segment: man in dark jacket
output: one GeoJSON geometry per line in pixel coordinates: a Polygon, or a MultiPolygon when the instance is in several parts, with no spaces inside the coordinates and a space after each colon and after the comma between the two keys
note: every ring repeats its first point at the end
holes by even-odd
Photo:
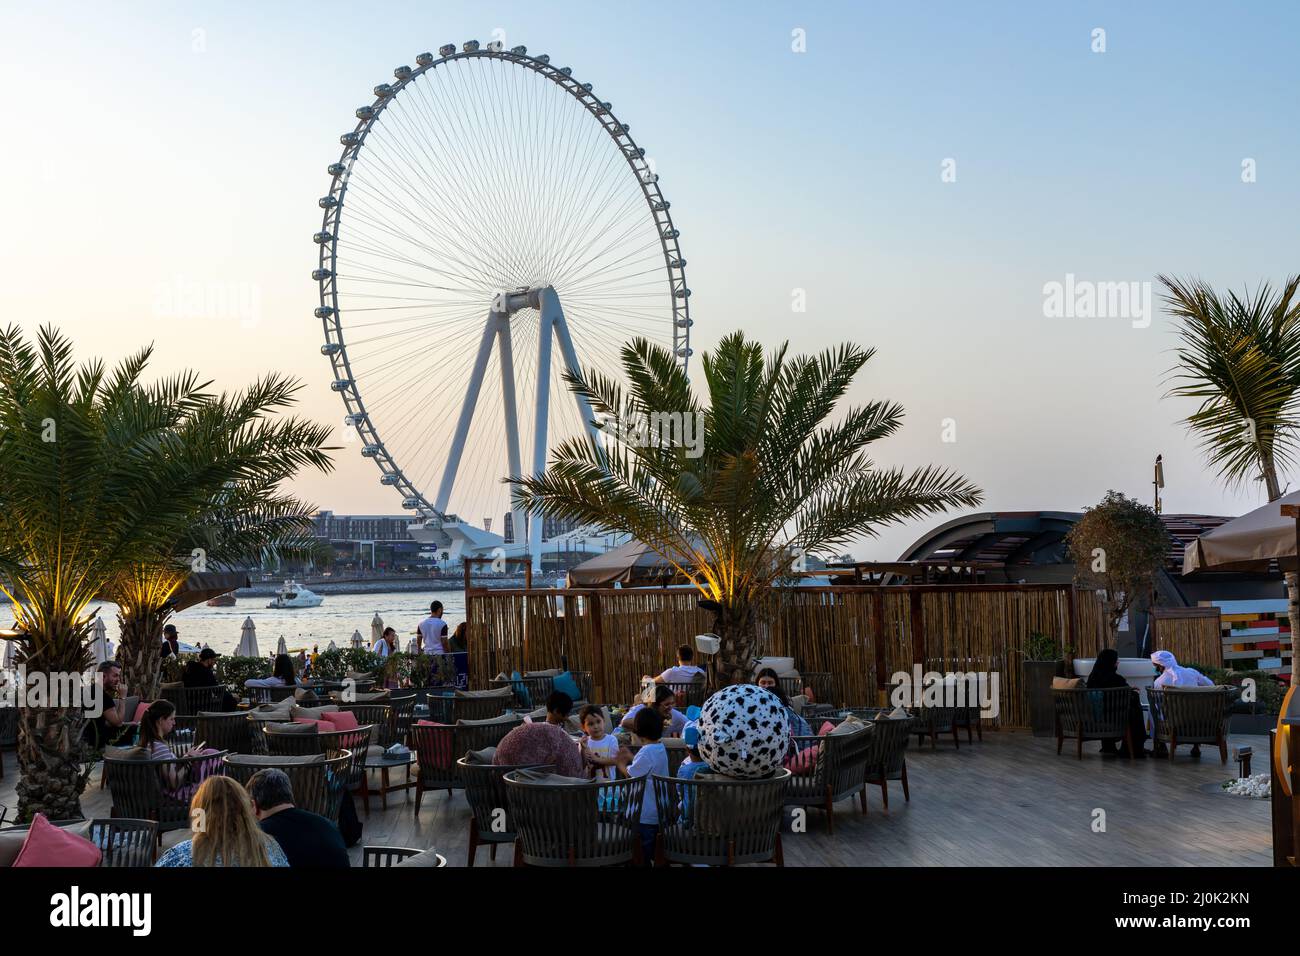
{"type": "MultiPolygon", "coordinates": [[[[348,854],[338,828],[325,817],[294,806],[291,780],[282,770],[268,768],[255,773],[246,785],[263,830],[278,842],[292,867],[305,868],[345,868],[350,866],[348,854]]],[[[351,797],[345,794],[345,801],[351,797]]]]}
{"type": "MultiPolygon", "coordinates": [[[[198,687],[213,687],[218,686],[218,681],[215,675],[215,668],[217,653],[210,648],[204,648],[199,654],[197,661],[193,660],[187,663],[182,673],[182,681],[185,688],[198,687]]],[[[228,691],[223,694],[222,710],[227,712],[236,710],[238,705],[236,700],[228,691]]]]}

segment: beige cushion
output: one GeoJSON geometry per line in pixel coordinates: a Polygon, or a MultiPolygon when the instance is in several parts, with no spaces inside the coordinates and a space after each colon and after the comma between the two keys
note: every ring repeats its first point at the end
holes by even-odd
{"type": "Polygon", "coordinates": [[[229,764],[246,766],[271,767],[283,765],[306,765],[322,763],[326,760],[325,755],[275,755],[233,754],[228,757],[229,764]]]}
{"type": "Polygon", "coordinates": [[[324,713],[334,713],[340,710],[339,706],[334,704],[311,708],[302,707],[297,705],[292,705],[290,713],[293,718],[301,718],[319,720],[324,713]]]}
{"type": "Polygon", "coordinates": [[[905,708],[901,706],[896,707],[886,715],[888,719],[906,719],[911,716],[905,708]]]}
{"type": "Polygon", "coordinates": [[[506,699],[513,699],[513,689],[509,686],[487,690],[480,690],[466,691],[456,690],[455,695],[456,699],[491,699],[495,698],[506,699]]]}
{"type": "Polygon", "coordinates": [[[1159,688],[1168,692],[1181,693],[1212,693],[1224,691],[1225,687],[1219,685],[1207,686],[1178,686],[1159,688]]]}
{"type": "Polygon", "coordinates": [[[329,695],[329,700],[340,703],[384,703],[389,701],[391,693],[387,690],[361,693],[353,692],[345,698],[345,693],[341,691],[332,691],[329,695]]]}
{"type": "Polygon", "coordinates": [[[250,710],[249,713],[258,716],[288,715],[296,704],[292,698],[285,698],[281,700],[273,703],[263,703],[250,710]]]}
{"type": "Polygon", "coordinates": [[[519,718],[513,715],[501,715],[497,717],[484,719],[460,719],[456,721],[456,726],[480,726],[506,724],[512,724],[518,721],[519,718]]]}
{"type": "Polygon", "coordinates": [[[1083,680],[1080,678],[1074,678],[1054,677],[1052,683],[1052,689],[1071,689],[1083,686],[1083,680]]]}
{"type": "Polygon", "coordinates": [[[105,748],[103,752],[104,757],[121,760],[150,760],[150,753],[144,748],[138,746],[118,747],[111,746],[105,748]]]}
{"type": "Polygon", "coordinates": [[[160,689],[164,690],[173,689],[179,689],[184,687],[183,681],[178,681],[176,682],[164,682],[160,684],[160,689]]]}
{"type": "Polygon", "coordinates": [[[345,679],[360,680],[372,679],[374,675],[370,672],[346,672],[345,679]]]}
{"type": "Polygon", "coordinates": [[[832,736],[845,735],[855,733],[861,730],[869,729],[873,726],[856,717],[850,714],[827,735],[832,736]]]}
{"type": "Polygon", "coordinates": [[[0,832],[0,868],[10,868],[21,850],[27,836],[27,831],[15,833],[0,832]]]}
{"type": "Polygon", "coordinates": [[[533,784],[549,786],[573,786],[591,784],[591,780],[584,778],[573,777],[540,771],[523,770],[514,772],[520,780],[533,784]]]}
{"type": "Polygon", "coordinates": [[[439,857],[435,849],[431,848],[395,864],[394,868],[406,867],[413,868],[427,868],[440,866],[440,862],[439,857]]]}
{"type": "Polygon", "coordinates": [[[276,722],[265,725],[267,733],[292,735],[315,734],[319,733],[319,728],[314,724],[287,722],[276,722]]]}
{"type": "Polygon", "coordinates": [[[552,669],[529,671],[523,672],[522,677],[553,677],[557,676],[563,672],[560,668],[553,668],[552,669]]]}
{"type": "Polygon", "coordinates": [[[495,745],[478,750],[468,750],[465,755],[467,763],[478,765],[493,765],[496,749],[495,745]]]}

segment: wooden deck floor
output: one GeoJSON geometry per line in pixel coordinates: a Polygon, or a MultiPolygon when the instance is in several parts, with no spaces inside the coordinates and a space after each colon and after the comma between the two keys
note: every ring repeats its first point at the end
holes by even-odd
{"type": "MultiPolygon", "coordinates": [[[[828,835],[824,813],[809,810],[807,832],[784,835],[786,866],[1198,866],[1269,866],[1272,860],[1268,802],[1224,796],[1201,789],[1235,775],[1235,764],[1221,765],[1216,751],[1208,747],[1201,759],[1127,761],[1099,756],[1096,743],[1087,745],[1081,762],[1069,750],[1057,757],[1054,740],[1004,732],[985,734],[985,740],[955,751],[950,740],[933,752],[909,744],[908,765],[912,800],[905,804],[899,783],[891,783],[889,811],[883,809],[878,788],[869,788],[869,814],[862,816],[849,799],[837,805],[835,835],[828,835]],[[1105,832],[1092,830],[1096,809],[1105,812],[1105,832]]],[[[462,794],[427,793],[418,820],[414,815],[414,791],[408,803],[401,794],[390,795],[388,811],[380,811],[376,800],[361,843],[436,848],[455,866],[465,865],[469,811],[462,794]]],[[[87,816],[108,816],[111,804],[108,789],[100,789],[97,770],[82,801],[87,816]]],[[[13,789],[17,776],[13,752],[4,752],[5,776],[0,782],[0,803],[16,809],[13,789]]],[[[1256,757],[1254,772],[1267,771],[1267,740],[1242,736],[1231,743],[1252,743],[1256,757]]],[[[164,847],[185,838],[183,831],[165,835],[164,847]]],[[[510,866],[511,853],[501,850],[495,865],[510,866]]],[[[480,848],[477,866],[490,865],[487,848],[480,848]]],[[[352,850],[354,862],[360,862],[361,844],[352,850]]]]}

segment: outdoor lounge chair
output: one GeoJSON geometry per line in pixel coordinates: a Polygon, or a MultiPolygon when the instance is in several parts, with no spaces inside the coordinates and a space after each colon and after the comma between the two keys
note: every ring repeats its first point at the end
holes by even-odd
{"type": "Polygon", "coordinates": [[[805,695],[805,687],[813,691],[813,703],[818,706],[827,705],[834,706],[834,689],[833,678],[830,672],[809,671],[800,673],[800,677],[778,677],[779,685],[788,698],[805,695]]]}
{"type": "Polygon", "coordinates": [[[1124,741],[1130,758],[1133,753],[1129,715],[1133,690],[1128,687],[1094,689],[1076,687],[1072,688],[1055,688],[1051,690],[1054,703],[1056,736],[1059,756],[1065,738],[1074,738],[1077,743],[1077,758],[1082,759],[1084,742],[1089,740],[1112,741],[1124,741]]]}
{"type": "Polygon", "coordinates": [[[642,852],[639,823],[643,798],[654,798],[645,792],[647,777],[635,777],[605,782],[585,781],[528,771],[514,771],[505,775],[510,815],[518,834],[515,856],[515,865],[554,866],[604,866],[642,863],[642,852]]]}
{"type": "Polygon", "coordinates": [[[294,697],[296,686],[281,686],[273,687],[254,686],[244,688],[249,700],[254,704],[273,703],[294,697]]]}
{"type": "Polygon", "coordinates": [[[955,748],[959,749],[958,726],[958,707],[929,707],[923,706],[915,708],[912,712],[913,721],[910,733],[918,736],[918,743],[923,742],[928,736],[932,750],[936,749],[938,736],[942,734],[952,733],[955,748]]]}
{"type": "Polygon", "coordinates": [[[471,812],[466,865],[470,867],[474,865],[478,845],[485,843],[490,845],[490,859],[495,860],[498,843],[514,844],[517,836],[508,811],[508,796],[504,776],[519,769],[550,773],[554,768],[547,766],[510,766],[476,762],[468,755],[456,761],[456,767],[462,781],[471,812]]]}
{"type": "MultiPolygon", "coordinates": [[[[376,725],[378,729],[372,742],[385,750],[397,740],[397,727],[394,706],[388,703],[343,703],[338,705],[341,710],[352,712],[360,725],[376,725]]],[[[413,714],[414,697],[409,705],[413,714]]]]}
{"type": "Polygon", "coordinates": [[[160,691],[161,697],[175,705],[177,715],[192,716],[202,712],[221,712],[226,688],[219,685],[210,687],[163,687],[160,691]]]}
{"type": "Polygon", "coordinates": [[[347,754],[350,758],[342,770],[344,784],[350,792],[360,786],[365,772],[364,764],[371,747],[372,725],[361,725],[354,729],[309,733],[281,733],[274,729],[277,725],[272,724],[263,727],[265,754],[272,756],[300,756],[320,754],[331,757],[347,754]]]}
{"type": "Polygon", "coordinates": [[[855,732],[817,736],[792,736],[800,752],[815,747],[815,754],[809,767],[793,773],[787,785],[785,804],[819,808],[827,813],[828,833],[834,834],[834,803],[856,794],[860,797],[863,813],[866,807],[865,789],[867,766],[873,739],[873,731],[869,726],[855,732]]]}
{"type": "Polygon", "coordinates": [[[416,791],[415,812],[418,817],[424,792],[431,790],[447,790],[450,797],[452,790],[465,788],[455,755],[497,746],[508,732],[523,723],[522,717],[504,715],[488,723],[458,724],[434,726],[416,724],[412,729],[412,749],[417,753],[418,769],[416,791]]]}
{"type": "Polygon", "coordinates": [[[901,780],[905,802],[911,802],[905,762],[905,751],[911,731],[911,718],[893,719],[882,717],[873,721],[874,727],[872,745],[868,753],[865,782],[880,785],[884,807],[888,809],[888,780],[901,780]]]}
{"type": "Polygon", "coordinates": [[[249,753],[252,749],[252,740],[251,733],[254,726],[245,711],[228,712],[201,712],[196,716],[195,742],[206,742],[208,747],[233,753],[249,753]]]}
{"type": "Polygon", "coordinates": [[[963,728],[967,731],[968,743],[972,743],[972,730],[982,743],[982,725],[979,706],[958,707],[955,715],[954,722],[956,728],[963,728]]]}
{"type": "MultiPolygon", "coordinates": [[[[96,844],[102,850],[99,868],[153,867],[156,857],[156,848],[159,841],[157,824],[155,820],[120,818],[98,818],[90,820],[53,821],[52,825],[62,828],[74,828],[77,834],[96,844]]],[[[22,833],[30,830],[30,824],[0,829],[0,834],[22,833]]]]}
{"type": "Polygon", "coordinates": [[[683,711],[690,706],[702,707],[710,692],[704,678],[701,674],[698,680],[687,682],[666,682],[662,685],[672,690],[676,698],[675,707],[683,711]]]}
{"type": "Polygon", "coordinates": [[[780,829],[787,785],[792,776],[789,770],[781,769],[770,778],[755,780],[740,780],[702,771],[687,780],[655,775],[652,779],[660,823],[656,846],[656,865],[725,865],[770,862],[783,867],[780,829]]]}
{"type": "Polygon", "coordinates": [[[225,758],[226,774],[245,786],[255,773],[267,768],[283,770],[289,777],[292,785],[295,807],[321,815],[337,825],[342,801],[346,793],[346,774],[352,762],[350,751],[334,756],[316,755],[294,756],[229,755],[225,758]]]}
{"type": "Polygon", "coordinates": [[[163,788],[163,772],[168,766],[184,771],[192,779],[200,775],[204,777],[224,774],[226,753],[220,753],[181,757],[168,760],[149,759],[145,756],[105,755],[106,773],[110,767],[109,787],[112,798],[111,817],[151,820],[157,823],[156,839],[161,840],[162,832],[190,827],[189,799],[178,800],[168,794],[163,788]]]}
{"type": "Polygon", "coordinates": [[[1167,746],[1169,759],[1173,759],[1177,745],[1214,744],[1218,746],[1223,764],[1228,761],[1227,738],[1231,704],[1230,688],[1219,686],[1194,688],[1165,687],[1160,689],[1148,688],[1147,695],[1153,727],[1153,737],[1156,742],[1167,746]]]}

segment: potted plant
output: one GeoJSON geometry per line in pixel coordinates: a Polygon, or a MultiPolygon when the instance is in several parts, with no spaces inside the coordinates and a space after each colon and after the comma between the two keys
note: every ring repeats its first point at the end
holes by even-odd
{"type": "Polygon", "coordinates": [[[1051,736],[1054,732],[1055,723],[1051,684],[1054,677],[1065,675],[1065,650],[1056,638],[1038,631],[1030,633],[1021,663],[1022,681],[1026,691],[1031,730],[1034,736],[1051,736]]]}

